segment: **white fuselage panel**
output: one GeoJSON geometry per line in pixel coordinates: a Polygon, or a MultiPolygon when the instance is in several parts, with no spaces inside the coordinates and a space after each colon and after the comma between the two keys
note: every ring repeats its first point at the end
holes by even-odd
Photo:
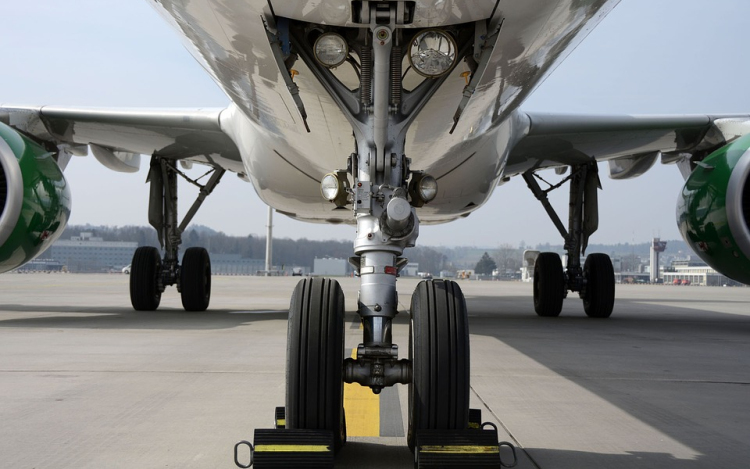
{"type": "MultiPolygon", "coordinates": [[[[346,168],[346,160],[355,147],[350,124],[331,97],[301,60],[293,67],[300,73],[295,79],[308,115],[309,134],[274,59],[263,20],[273,27],[274,22],[268,0],[157,0],[157,9],[181,32],[189,48],[234,103],[222,116],[222,128],[237,142],[247,172],[262,200],[280,211],[308,221],[353,222],[354,218],[349,210],[337,210],[321,197],[318,182],[329,171],[346,168]]],[[[497,24],[503,24],[489,65],[453,134],[448,134],[465,85],[465,64],[459,64],[417,117],[407,135],[406,155],[412,159],[411,169],[424,170],[439,179],[438,198],[417,211],[422,222],[430,223],[448,221],[478,208],[488,199],[502,174],[509,147],[525,131],[522,120],[513,118],[513,111],[619,0],[563,0],[552,2],[545,0],[499,1],[495,15],[497,24]]],[[[475,0],[416,1],[415,27],[434,27],[488,18],[495,8],[495,1],[475,0]]],[[[351,2],[340,0],[297,2],[273,0],[274,13],[302,20],[352,26],[351,2]]]]}

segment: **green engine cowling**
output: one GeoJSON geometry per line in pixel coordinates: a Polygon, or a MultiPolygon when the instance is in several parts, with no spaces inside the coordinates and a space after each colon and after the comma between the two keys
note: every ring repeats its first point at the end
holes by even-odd
{"type": "Polygon", "coordinates": [[[30,261],[42,253],[62,234],[70,215],[71,201],[69,188],[61,170],[54,159],[54,154],[38,144],[4,124],[0,123],[0,273],[9,271],[30,261]]]}
{"type": "Polygon", "coordinates": [[[703,260],[716,270],[728,277],[746,284],[750,284],[750,135],[746,135],[714,152],[700,163],[687,180],[677,205],[677,217],[679,228],[684,239],[703,260]]]}

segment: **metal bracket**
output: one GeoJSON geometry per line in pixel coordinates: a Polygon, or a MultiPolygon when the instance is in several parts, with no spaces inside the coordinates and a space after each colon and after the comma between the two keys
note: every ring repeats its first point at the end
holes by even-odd
{"type": "Polygon", "coordinates": [[[293,99],[302,119],[307,132],[310,133],[311,131],[307,122],[307,114],[304,105],[300,96],[298,86],[294,83],[293,78],[288,69],[285,62],[283,48],[288,46],[281,41],[278,37],[269,31],[268,26],[264,23],[271,48],[278,67],[284,80],[285,84],[293,99]]]}
{"type": "Polygon", "coordinates": [[[453,125],[449,133],[452,134],[456,128],[462,114],[468,104],[488,66],[493,51],[496,45],[504,20],[502,20],[496,31],[491,35],[487,37],[487,25],[484,19],[475,23],[475,36],[473,56],[474,60],[478,63],[476,69],[472,71],[470,81],[465,87],[462,94],[463,96],[454,114],[453,121],[453,125]]]}
{"type": "Polygon", "coordinates": [[[389,24],[392,20],[395,25],[407,25],[413,22],[415,6],[415,2],[402,0],[394,1],[353,1],[352,6],[353,22],[359,24],[370,24],[374,22],[378,24],[389,24]]]}
{"type": "MultiPolygon", "coordinates": [[[[200,192],[197,198],[185,216],[179,227],[181,234],[187,227],[208,195],[210,195],[220,181],[226,170],[219,168],[214,168],[214,172],[208,182],[204,186],[200,186],[200,192]]],[[[186,176],[185,178],[190,181],[186,176]]]]}
{"type": "Polygon", "coordinates": [[[407,384],[411,382],[412,376],[412,366],[410,361],[405,359],[398,360],[398,346],[380,347],[367,346],[360,344],[357,350],[357,359],[350,358],[344,359],[344,381],[348,383],[358,383],[363,386],[369,386],[375,394],[379,394],[384,387],[400,384],[407,384]]]}
{"type": "Polygon", "coordinates": [[[548,183],[550,187],[546,190],[541,189],[536,179],[546,182],[532,171],[524,172],[522,176],[535,197],[541,202],[545,210],[565,241],[564,247],[568,255],[568,259],[566,267],[566,282],[568,290],[579,292],[586,286],[581,265],[580,258],[585,251],[589,237],[598,229],[598,197],[597,192],[601,187],[598,176],[598,168],[595,161],[582,164],[571,167],[571,174],[556,185],[548,183]],[[548,200],[547,194],[563,185],[566,181],[570,181],[568,225],[567,229],[548,200]]]}
{"type": "Polygon", "coordinates": [[[371,211],[372,185],[369,181],[358,182],[354,189],[354,202],[355,212],[358,214],[369,214],[371,211]]]}
{"type": "Polygon", "coordinates": [[[179,289],[179,264],[178,253],[182,240],[182,235],[202,204],[218,184],[227,170],[220,168],[214,168],[196,180],[191,179],[177,168],[176,160],[156,156],[152,156],[150,169],[147,180],[150,184],[150,192],[148,214],[149,223],[156,230],[160,244],[164,251],[164,256],[159,284],[160,291],[164,291],[165,286],[177,284],[179,289]],[[199,187],[200,193],[181,223],[178,223],[178,195],[177,190],[178,176],[199,187]],[[199,179],[213,173],[205,185],[198,184],[199,179]]]}

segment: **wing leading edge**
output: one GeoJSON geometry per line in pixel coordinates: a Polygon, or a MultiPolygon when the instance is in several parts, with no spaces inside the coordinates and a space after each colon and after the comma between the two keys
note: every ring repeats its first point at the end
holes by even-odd
{"type": "Polygon", "coordinates": [[[38,107],[0,106],[0,121],[28,135],[45,142],[56,144],[63,153],[78,155],[86,155],[88,145],[97,159],[110,169],[127,172],[137,171],[139,154],[154,155],[171,159],[186,160],[217,166],[235,172],[243,172],[239,150],[231,138],[222,131],[220,124],[220,116],[223,110],[183,110],[179,109],[159,110],[154,109],[142,110],[128,109],[110,110],[45,106],[38,107]]]}
{"type": "Polygon", "coordinates": [[[526,122],[524,134],[513,147],[509,154],[505,175],[512,176],[531,170],[579,164],[590,160],[609,161],[610,176],[615,179],[627,179],[641,175],[660,159],[663,164],[679,163],[684,176],[692,164],[720,147],[750,132],[750,115],[677,115],[673,116],[583,115],[518,112],[519,119],[526,122]]]}

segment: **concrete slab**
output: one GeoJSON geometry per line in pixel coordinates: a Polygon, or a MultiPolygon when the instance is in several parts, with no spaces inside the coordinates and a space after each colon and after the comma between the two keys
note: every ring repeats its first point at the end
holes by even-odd
{"type": "MultiPolygon", "coordinates": [[[[186,314],[174,289],[167,292],[159,312],[138,314],[129,307],[127,275],[3,274],[0,281],[0,467],[59,468],[234,467],[231,451],[236,441],[252,438],[253,429],[271,427],[274,406],[283,405],[287,307],[297,278],[215,277],[211,311],[186,314]]],[[[506,282],[462,282],[471,315],[472,351],[472,406],[482,408],[484,419],[498,423],[502,438],[522,446],[520,468],[663,468],[744,467],[750,456],[750,289],[652,286],[619,286],[615,313],[610,320],[587,319],[577,298],[569,298],[560,319],[537,318],[533,313],[530,285],[506,282]]],[[[337,467],[412,468],[412,456],[405,444],[407,387],[401,386],[380,397],[381,437],[353,437],[337,459],[337,467]]],[[[342,279],[348,308],[346,347],[354,348],[361,338],[355,315],[357,280],[342,279]]],[[[398,316],[393,336],[407,354],[408,315],[398,316]]],[[[407,310],[416,281],[399,281],[401,308],[407,310]]]]}

